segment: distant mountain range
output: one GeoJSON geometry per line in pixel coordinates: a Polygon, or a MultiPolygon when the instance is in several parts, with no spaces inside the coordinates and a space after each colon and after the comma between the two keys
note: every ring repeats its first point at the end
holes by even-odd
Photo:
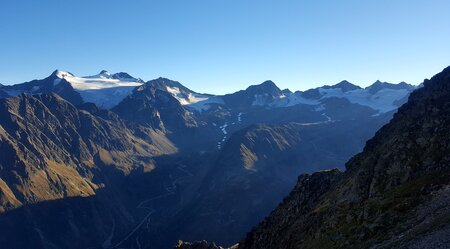
{"type": "Polygon", "coordinates": [[[0,198],[0,244],[8,248],[77,248],[99,247],[108,248],[143,248],[150,245],[154,248],[170,248],[179,239],[192,241],[204,238],[227,246],[236,242],[275,208],[295,185],[299,174],[334,168],[344,169],[345,162],[362,150],[366,141],[386,123],[417,87],[405,83],[395,84],[376,82],[365,89],[344,81],[335,85],[294,92],[279,89],[271,80],[231,94],[217,95],[196,93],[178,82],[163,78],[145,82],[126,73],[111,74],[104,70],[95,76],[77,77],[70,73],[56,70],[47,78],[14,85],[0,86],[0,152],[0,198]]]}
{"type": "MultiPolygon", "coordinates": [[[[379,112],[386,112],[396,109],[400,105],[395,101],[401,101],[410,91],[414,90],[415,86],[402,82],[398,84],[377,81],[364,89],[347,81],[343,81],[331,86],[325,86],[301,92],[301,91],[292,92],[287,89],[282,91],[271,81],[264,82],[259,85],[253,85],[244,90],[231,94],[222,95],[200,94],[193,91],[178,82],[163,78],[152,80],[145,83],[142,79],[133,77],[123,72],[111,74],[103,69],[98,75],[78,77],[68,72],[57,70],[48,77],[42,80],[36,80],[16,85],[2,86],[2,91],[9,96],[16,96],[21,93],[38,94],[52,91],[63,94],[62,91],[73,91],[72,95],[79,95],[84,103],[91,102],[102,108],[110,109],[116,106],[126,97],[132,94],[135,87],[143,85],[150,86],[169,93],[178,100],[181,105],[193,111],[204,111],[217,106],[221,106],[233,109],[257,107],[271,108],[292,106],[301,104],[315,106],[320,106],[330,98],[340,98],[345,99],[352,103],[369,107],[379,112]]],[[[80,99],[68,99],[77,105],[80,99]]]]}

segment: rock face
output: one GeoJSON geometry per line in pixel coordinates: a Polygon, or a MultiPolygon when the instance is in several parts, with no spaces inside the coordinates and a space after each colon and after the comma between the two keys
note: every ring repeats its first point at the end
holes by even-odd
{"type": "Polygon", "coordinates": [[[167,130],[170,132],[177,132],[197,126],[196,122],[189,112],[182,107],[178,100],[167,92],[154,87],[152,82],[149,82],[136,88],[131,95],[127,97],[118,105],[112,109],[115,112],[122,118],[139,124],[151,126],[156,129],[167,130]]]}
{"type": "Polygon", "coordinates": [[[344,174],[337,171],[322,172],[307,176],[301,176],[297,185],[290,195],[261,224],[251,231],[239,245],[240,249],[301,248],[419,248],[446,248],[450,246],[449,234],[443,235],[447,231],[450,218],[450,210],[448,209],[450,176],[450,93],[450,67],[423,83],[424,87],[412,93],[407,104],[401,107],[390,123],[386,125],[376,133],[375,137],[368,141],[363,152],[352,158],[346,165],[347,170],[344,174]]]}

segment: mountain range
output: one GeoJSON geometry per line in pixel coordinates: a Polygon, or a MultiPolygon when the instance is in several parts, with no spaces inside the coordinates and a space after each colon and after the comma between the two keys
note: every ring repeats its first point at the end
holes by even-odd
{"type": "Polygon", "coordinates": [[[95,76],[78,77],[68,72],[56,70],[47,78],[14,85],[0,86],[0,222],[0,244],[8,248],[144,248],[150,245],[155,248],[170,248],[179,239],[191,241],[206,239],[224,245],[233,245],[273,210],[296,185],[298,175],[333,168],[344,169],[345,162],[363,149],[365,143],[380,128],[389,121],[397,110],[417,87],[405,83],[395,84],[376,82],[365,89],[344,81],[335,85],[294,92],[279,89],[271,80],[231,94],[219,95],[197,93],[175,81],[159,78],[145,82],[126,73],[111,74],[104,70],[95,76]]]}
{"type": "Polygon", "coordinates": [[[381,113],[391,111],[399,107],[399,102],[415,87],[404,82],[397,84],[377,81],[364,89],[345,80],[332,86],[325,86],[305,91],[292,92],[288,89],[281,90],[271,81],[266,81],[258,85],[253,85],[244,90],[231,94],[222,95],[202,94],[192,91],[178,82],[163,78],[159,78],[147,82],[123,72],[112,74],[103,70],[97,75],[82,77],[78,77],[69,72],[56,70],[48,77],[42,80],[35,80],[17,85],[0,86],[3,96],[16,96],[22,93],[36,94],[52,92],[67,96],[67,100],[75,104],[91,102],[104,109],[110,109],[116,106],[126,97],[133,94],[133,90],[138,86],[152,87],[170,93],[178,102],[189,110],[201,112],[221,106],[235,111],[252,107],[261,107],[270,108],[294,106],[299,104],[317,106],[324,104],[329,98],[339,98],[346,99],[351,103],[369,107],[381,113]]]}

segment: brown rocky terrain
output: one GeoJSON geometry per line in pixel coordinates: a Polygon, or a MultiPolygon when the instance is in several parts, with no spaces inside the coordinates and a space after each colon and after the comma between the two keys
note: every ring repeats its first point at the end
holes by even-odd
{"type": "Polygon", "coordinates": [[[109,167],[126,174],[139,168],[144,171],[151,170],[153,166],[150,157],[175,152],[175,147],[161,134],[153,130],[148,130],[146,137],[138,137],[119,120],[116,115],[106,112],[104,117],[96,116],[89,112],[77,109],[73,105],[54,94],[32,96],[26,95],[0,100],[0,149],[2,156],[0,171],[1,178],[0,187],[1,194],[0,201],[2,211],[10,209],[25,204],[76,196],[90,196],[95,194],[96,189],[100,188],[106,183],[95,179],[97,174],[102,170],[99,166],[109,167]],[[146,162],[138,158],[149,158],[146,162]]]}

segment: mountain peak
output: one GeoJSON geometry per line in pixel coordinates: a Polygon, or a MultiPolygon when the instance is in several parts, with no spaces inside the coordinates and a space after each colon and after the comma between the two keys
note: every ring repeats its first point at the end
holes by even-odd
{"type": "Polygon", "coordinates": [[[65,78],[67,76],[75,76],[72,73],[60,70],[56,69],[58,70],[56,70],[50,75],[53,76],[54,76],[61,79],[65,78]]]}
{"type": "Polygon", "coordinates": [[[291,94],[292,92],[290,89],[286,88],[287,89],[283,89],[282,92],[284,94],[291,94]]]}
{"type": "Polygon", "coordinates": [[[246,90],[247,91],[253,94],[269,94],[275,96],[281,95],[282,94],[281,91],[272,80],[268,80],[258,85],[253,85],[248,87],[246,90]]]}
{"type": "Polygon", "coordinates": [[[171,80],[167,78],[161,77],[149,81],[145,83],[163,91],[168,91],[169,89],[167,88],[178,88],[178,90],[187,94],[188,93],[193,93],[195,92],[191,90],[180,83],[181,82],[171,80]]]}
{"type": "Polygon", "coordinates": [[[353,84],[351,83],[350,82],[346,80],[342,80],[342,81],[337,84],[337,85],[342,84],[353,84]]]}
{"type": "Polygon", "coordinates": [[[386,82],[382,82],[379,80],[378,80],[371,85],[365,88],[367,89],[373,94],[383,89],[392,89],[399,90],[404,89],[410,91],[414,90],[416,88],[412,85],[404,82],[400,82],[399,84],[395,84],[386,82]]]}
{"type": "Polygon", "coordinates": [[[340,88],[343,92],[351,91],[352,90],[360,89],[362,88],[358,86],[353,84],[346,80],[343,80],[332,87],[340,88]]]}
{"type": "Polygon", "coordinates": [[[143,83],[145,82],[142,79],[138,78],[136,78],[125,72],[119,72],[112,75],[111,74],[111,78],[123,81],[133,81],[143,83]]]}
{"type": "Polygon", "coordinates": [[[103,70],[97,75],[101,78],[109,78],[107,79],[111,78],[111,74],[106,70],[103,70]]]}
{"type": "Polygon", "coordinates": [[[342,81],[334,85],[327,85],[320,88],[325,89],[340,89],[343,91],[341,92],[346,92],[354,90],[360,89],[362,88],[358,86],[353,84],[346,80],[342,80],[342,81]]]}
{"type": "Polygon", "coordinates": [[[262,83],[258,85],[261,87],[268,88],[274,88],[279,89],[277,85],[272,81],[271,80],[267,80],[262,83]]]}

